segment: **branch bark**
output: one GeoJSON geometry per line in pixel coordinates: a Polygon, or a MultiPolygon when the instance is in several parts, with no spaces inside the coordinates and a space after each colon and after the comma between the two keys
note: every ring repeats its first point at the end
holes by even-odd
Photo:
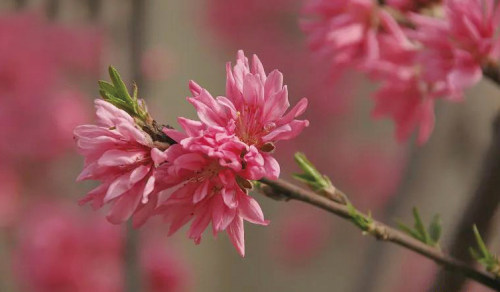
{"type": "MultiPolygon", "coordinates": [[[[438,249],[427,245],[411,237],[400,231],[380,222],[374,220],[372,226],[368,232],[379,240],[391,242],[420,254],[428,258],[433,260],[447,270],[461,274],[466,277],[493,289],[500,291],[500,279],[497,279],[492,275],[484,271],[471,266],[464,262],[447,255],[438,249]]],[[[261,189],[264,194],[274,199],[282,199],[287,200],[292,199],[304,202],[317,207],[348,220],[352,219],[348,207],[330,200],[311,191],[302,188],[283,180],[274,180],[263,179],[259,181],[264,184],[261,189]]],[[[443,292],[448,290],[439,290],[443,292]]]]}

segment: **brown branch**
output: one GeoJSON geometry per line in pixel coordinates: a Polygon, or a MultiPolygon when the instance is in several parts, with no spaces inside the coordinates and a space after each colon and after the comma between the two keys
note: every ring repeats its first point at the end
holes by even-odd
{"type": "MultiPolygon", "coordinates": [[[[459,273],[488,287],[500,291],[500,280],[486,272],[478,269],[452,257],[447,255],[438,249],[427,245],[411,237],[400,231],[382,223],[374,220],[367,232],[379,240],[391,242],[416,252],[434,261],[448,270],[459,273]]],[[[264,184],[260,189],[264,194],[275,199],[292,199],[304,202],[320,208],[348,220],[352,219],[351,215],[347,206],[330,200],[311,191],[307,190],[283,180],[274,180],[263,179],[259,181],[264,184]]]]}
{"type": "Polygon", "coordinates": [[[481,68],[483,68],[483,75],[498,85],[500,85],[500,68],[497,62],[489,62],[481,68]]]}

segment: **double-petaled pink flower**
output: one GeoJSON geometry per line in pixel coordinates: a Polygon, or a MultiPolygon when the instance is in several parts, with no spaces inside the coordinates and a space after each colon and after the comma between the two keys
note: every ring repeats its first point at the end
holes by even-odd
{"type": "Polygon", "coordinates": [[[79,151],[85,158],[85,166],[78,178],[79,181],[88,179],[101,181],[101,185],[92,190],[80,203],[92,202],[93,208],[99,208],[106,204],[112,204],[111,209],[107,217],[110,222],[117,224],[122,222],[134,215],[134,222],[137,226],[144,222],[156,206],[157,200],[158,186],[154,175],[156,166],[164,162],[165,157],[159,149],[155,147],[154,143],[150,136],[138,127],[131,116],[126,112],[103,100],[96,100],[97,125],[82,125],[75,128],[74,133],[77,146],[79,151]]]}
{"type": "MultiPolygon", "coordinates": [[[[277,178],[279,174],[279,165],[269,152],[273,150],[275,142],[294,138],[310,123],[306,120],[298,120],[294,119],[304,112],[307,106],[307,99],[303,98],[289,112],[285,114],[289,106],[287,86],[283,86],[283,76],[279,71],[275,70],[268,75],[264,71],[262,64],[255,54],[253,58],[251,66],[242,51],[238,51],[236,66],[232,69],[230,63],[227,64],[226,96],[220,96],[214,99],[208,92],[193,81],[190,82],[190,89],[194,97],[188,98],[195,108],[201,121],[209,127],[221,127],[226,129],[229,133],[233,134],[242,142],[249,146],[249,153],[257,150],[264,160],[266,167],[269,171],[266,176],[270,178],[277,178]]],[[[259,179],[254,176],[249,179],[259,179]]]]}

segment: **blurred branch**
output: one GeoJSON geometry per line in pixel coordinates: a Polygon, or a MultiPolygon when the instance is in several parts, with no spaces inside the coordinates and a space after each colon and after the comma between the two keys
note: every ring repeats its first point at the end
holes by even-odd
{"type": "Polygon", "coordinates": [[[98,19],[99,16],[101,11],[101,7],[102,3],[101,0],[87,0],[88,10],[89,8],[89,14],[91,19],[94,20],[98,19]]]}
{"type": "MultiPolygon", "coordinates": [[[[482,234],[486,242],[490,236],[491,230],[493,224],[492,220],[498,207],[500,195],[500,114],[498,114],[494,122],[492,139],[490,147],[484,159],[483,167],[478,186],[475,193],[469,200],[464,211],[449,249],[451,255],[468,263],[472,263],[473,261],[469,254],[469,247],[474,245],[476,241],[474,235],[471,231],[471,226],[475,224],[482,234]]],[[[438,275],[431,291],[446,291],[448,292],[459,291],[464,284],[466,279],[446,272],[442,270],[438,275]]]]}
{"type": "Polygon", "coordinates": [[[26,0],[14,0],[16,9],[20,10],[24,8],[25,7],[26,7],[28,1],[26,0]]]}
{"type": "Polygon", "coordinates": [[[500,85],[500,66],[495,62],[490,62],[483,66],[483,72],[484,76],[485,76],[498,85],[500,85]]]}
{"type": "Polygon", "coordinates": [[[59,13],[60,7],[60,1],[58,0],[47,0],[47,4],[46,9],[47,17],[52,20],[56,19],[59,13]]]}
{"type": "Polygon", "coordinates": [[[129,222],[127,227],[125,249],[125,284],[127,292],[132,292],[141,291],[140,271],[139,267],[138,248],[138,231],[132,227],[132,222],[129,222]]]}
{"type": "MultiPolygon", "coordinates": [[[[140,87],[144,92],[144,86],[140,68],[140,61],[143,50],[145,27],[146,0],[131,0],[130,20],[129,24],[130,42],[130,63],[132,76],[137,86],[140,87]]],[[[126,254],[126,290],[124,291],[131,292],[142,291],[142,282],[138,259],[138,243],[137,232],[130,226],[127,233],[126,254]]]]}
{"type": "MultiPolygon", "coordinates": [[[[323,209],[342,218],[352,221],[366,233],[371,235],[379,240],[391,242],[411,250],[433,260],[446,269],[463,275],[493,289],[500,290],[500,280],[486,272],[478,269],[443,253],[440,249],[427,245],[394,228],[372,219],[368,216],[360,213],[353,213],[352,205],[346,205],[340,204],[320,195],[292,184],[283,180],[275,180],[261,179],[260,181],[263,185],[259,188],[265,195],[275,199],[280,198],[287,200],[292,199],[301,201],[323,209]],[[360,216],[366,220],[362,224],[358,224],[360,216]]],[[[447,290],[438,290],[441,291],[449,291],[447,290]]]]}

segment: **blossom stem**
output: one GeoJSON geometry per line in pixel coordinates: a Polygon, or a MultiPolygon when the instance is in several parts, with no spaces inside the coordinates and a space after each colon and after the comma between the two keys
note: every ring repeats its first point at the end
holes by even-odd
{"type": "MultiPolygon", "coordinates": [[[[425,244],[409,236],[402,232],[376,220],[372,220],[369,229],[364,231],[379,240],[391,242],[420,254],[434,261],[446,269],[453,272],[459,273],[486,286],[496,290],[500,290],[500,280],[485,271],[480,270],[450,256],[444,253],[439,249],[425,244]]],[[[265,195],[275,199],[279,197],[286,199],[292,199],[304,202],[320,208],[348,220],[354,219],[348,207],[333,201],[312,191],[307,190],[283,180],[277,180],[261,179],[260,181],[263,185],[260,189],[265,195]]],[[[361,214],[363,216],[368,216],[361,214]]]]}

